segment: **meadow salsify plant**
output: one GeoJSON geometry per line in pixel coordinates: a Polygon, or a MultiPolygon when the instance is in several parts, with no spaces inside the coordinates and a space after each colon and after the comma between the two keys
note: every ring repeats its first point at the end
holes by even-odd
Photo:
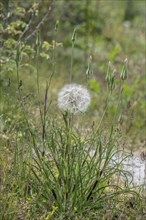
{"type": "MultiPolygon", "coordinates": [[[[61,110],[63,121],[58,122],[53,119],[49,121],[49,125],[47,129],[45,140],[46,152],[42,155],[41,151],[38,147],[38,143],[35,143],[34,148],[35,155],[32,167],[32,171],[38,182],[38,190],[43,189],[41,196],[46,202],[49,200],[57,207],[55,217],[60,216],[61,219],[74,218],[80,214],[86,213],[87,211],[99,210],[104,209],[106,200],[115,201],[115,198],[120,199],[126,194],[136,194],[136,192],[129,187],[127,179],[125,187],[121,178],[119,177],[123,174],[124,175],[127,171],[121,169],[122,162],[126,159],[128,155],[119,159],[117,162],[114,157],[122,151],[117,145],[116,138],[114,134],[114,124],[111,125],[106,133],[106,138],[104,138],[105,132],[103,128],[91,129],[86,137],[76,131],[76,129],[72,119],[86,111],[90,103],[90,96],[88,90],[77,84],[68,84],[59,92],[58,99],[58,106],[61,110]],[[118,184],[113,179],[119,178],[118,184]]],[[[111,85],[114,84],[113,77],[109,77],[110,93],[115,88],[111,85]]]]}
{"type": "Polygon", "coordinates": [[[119,152],[115,143],[115,141],[112,135],[112,130],[107,139],[107,143],[103,143],[102,133],[101,131],[95,134],[92,131],[85,140],[73,131],[73,128],[70,128],[70,123],[66,123],[69,119],[69,115],[65,115],[65,124],[61,126],[55,122],[52,125],[48,131],[46,137],[46,153],[43,157],[36,146],[35,151],[35,162],[32,170],[38,181],[38,185],[40,185],[39,190],[43,188],[43,193],[41,196],[45,198],[45,201],[51,200],[57,208],[58,216],[63,215],[64,217],[72,217],[87,211],[87,209],[91,211],[95,209],[102,209],[107,199],[111,200],[121,194],[132,193],[127,184],[127,187],[123,187],[121,181],[121,186],[113,182],[117,174],[125,173],[126,171],[121,170],[121,164],[123,159],[111,165],[111,162],[115,155],[119,152]],[[95,150],[92,154],[93,145],[95,150]]]}

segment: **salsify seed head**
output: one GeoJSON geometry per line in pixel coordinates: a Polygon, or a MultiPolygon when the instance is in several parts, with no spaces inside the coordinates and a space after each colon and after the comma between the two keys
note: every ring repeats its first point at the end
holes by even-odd
{"type": "Polygon", "coordinates": [[[70,113],[77,114],[82,113],[86,111],[90,104],[91,99],[88,90],[81,85],[77,84],[66,84],[61,90],[58,95],[58,104],[59,108],[63,111],[69,111],[70,113]]]}

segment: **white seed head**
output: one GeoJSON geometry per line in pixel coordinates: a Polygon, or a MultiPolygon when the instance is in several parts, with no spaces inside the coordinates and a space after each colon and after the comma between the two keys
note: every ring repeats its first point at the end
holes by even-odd
{"type": "Polygon", "coordinates": [[[69,111],[70,113],[77,114],[82,113],[86,111],[90,104],[91,99],[89,94],[88,90],[83,87],[82,85],[76,84],[67,84],[69,85],[65,85],[61,90],[58,95],[58,104],[59,108],[63,111],[69,111]]]}

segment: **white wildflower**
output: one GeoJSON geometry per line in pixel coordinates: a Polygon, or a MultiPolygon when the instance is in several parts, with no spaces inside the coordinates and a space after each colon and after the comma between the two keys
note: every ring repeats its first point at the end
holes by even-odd
{"type": "Polygon", "coordinates": [[[88,90],[83,87],[82,85],[76,84],[68,84],[63,87],[58,96],[58,104],[59,108],[63,111],[69,111],[71,113],[76,114],[81,113],[86,111],[90,104],[91,99],[89,94],[88,90]]]}

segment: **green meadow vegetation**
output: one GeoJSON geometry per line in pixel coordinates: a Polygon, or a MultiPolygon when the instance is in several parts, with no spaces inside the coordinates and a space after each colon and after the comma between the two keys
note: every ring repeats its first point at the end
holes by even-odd
{"type": "Polygon", "coordinates": [[[142,0],[38,0],[1,0],[0,5],[0,15],[1,19],[0,28],[1,37],[0,56],[1,73],[0,84],[1,91],[0,142],[0,220],[117,220],[142,220],[146,218],[146,180],[140,185],[133,184],[134,179],[131,172],[122,165],[133,155],[138,154],[146,168],[146,144],[145,133],[146,129],[145,58],[145,24],[146,2],[142,0]]]}

